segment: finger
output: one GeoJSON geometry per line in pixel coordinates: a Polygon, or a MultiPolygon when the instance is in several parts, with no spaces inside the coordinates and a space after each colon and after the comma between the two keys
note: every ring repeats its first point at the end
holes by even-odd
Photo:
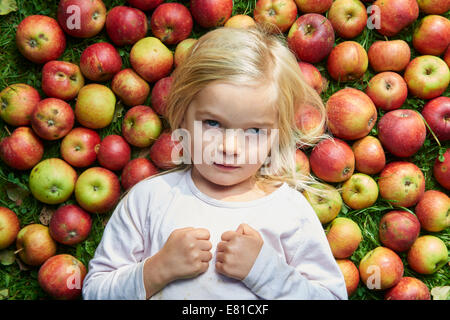
{"type": "Polygon", "coordinates": [[[225,253],[221,252],[217,252],[216,255],[216,261],[223,263],[225,262],[225,255],[226,257],[225,253]]]}
{"type": "Polygon", "coordinates": [[[210,236],[210,231],[204,228],[197,228],[193,230],[192,231],[192,232],[195,238],[199,240],[209,240],[210,236]]]}
{"type": "Polygon", "coordinates": [[[216,261],[215,266],[217,272],[225,275],[223,264],[222,262],[218,261],[216,261]]]}
{"type": "Polygon", "coordinates": [[[212,243],[208,240],[197,240],[197,245],[200,250],[204,251],[208,251],[212,249],[212,243]]]}
{"type": "Polygon", "coordinates": [[[233,238],[237,236],[237,233],[234,231],[228,231],[224,232],[221,236],[221,239],[224,241],[229,241],[233,239],[233,238]]]}
{"type": "Polygon", "coordinates": [[[217,245],[217,252],[226,252],[228,249],[228,243],[226,242],[219,242],[217,245]]]}
{"type": "Polygon", "coordinates": [[[202,262],[201,264],[200,273],[202,273],[206,272],[209,266],[209,262],[202,262]]]}
{"type": "Polygon", "coordinates": [[[236,233],[240,234],[244,234],[244,225],[243,223],[239,225],[236,231],[236,233]]]}
{"type": "Polygon", "coordinates": [[[209,251],[201,251],[199,255],[200,259],[200,261],[205,262],[209,262],[212,258],[212,253],[209,251]]]}

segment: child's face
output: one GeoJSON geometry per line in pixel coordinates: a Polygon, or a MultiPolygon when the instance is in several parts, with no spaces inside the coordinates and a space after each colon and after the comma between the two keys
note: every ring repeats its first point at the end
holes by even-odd
{"type": "Polygon", "coordinates": [[[271,104],[276,94],[271,86],[265,85],[244,86],[215,81],[199,92],[187,110],[181,126],[189,132],[191,139],[191,161],[200,174],[206,179],[216,184],[230,186],[241,182],[253,176],[260,168],[266,160],[277,138],[278,112],[271,104]],[[234,167],[223,168],[217,164],[227,164],[234,167]]]}

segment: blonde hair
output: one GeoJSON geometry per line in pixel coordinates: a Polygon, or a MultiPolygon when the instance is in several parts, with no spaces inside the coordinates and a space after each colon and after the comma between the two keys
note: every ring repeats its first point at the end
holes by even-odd
{"type": "MultiPolygon", "coordinates": [[[[200,91],[213,81],[223,81],[238,85],[261,84],[271,84],[277,93],[274,99],[274,105],[278,110],[278,134],[279,154],[271,154],[278,162],[280,170],[273,174],[261,174],[261,169],[255,174],[256,181],[271,184],[275,182],[286,182],[298,191],[309,190],[312,183],[319,183],[310,175],[306,176],[296,170],[295,155],[297,147],[302,145],[313,146],[316,141],[330,137],[322,132],[326,122],[326,112],[324,104],[317,92],[307,84],[303,77],[295,55],[287,46],[285,36],[281,33],[274,33],[272,29],[265,25],[257,24],[246,29],[221,27],[214,29],[201,36],[191,48],[184,62],[173,71],[173,82],[167,101],[165,116],[170,126],[171,131],[178,129],[191,102],[200,91]],[[300,131],[295,121],[295,116],[299,108],[308,104],[316,108],[321,113],[321,124],[314,130],[306,134],[300,131]]],[[[188,170],[193,164],[182,163],[173,168],[148,178],[179,170],[188,170]]]]}

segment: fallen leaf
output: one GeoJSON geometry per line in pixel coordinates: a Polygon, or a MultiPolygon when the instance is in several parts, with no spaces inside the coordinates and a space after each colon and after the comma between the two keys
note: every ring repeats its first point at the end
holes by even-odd
{"type": "Polygon", "coordinates": [[[4,250],[0,251],[0,263],[5,266],[13,264],[15,260],[15,255],[13,250],[4,250]]]}
{"type": "Polygon", "coordinates": [[[19,206],[22,204],[24,199],[29,195],[28,191],[13,183],[8,182],[6,188],[6,192],[9,199],[19,206]]]}
{"type": "Polygon", "coordinates": [[[9,290],[7,289],[1,289],[0,292],[0,300],[4,300],[4,299],[8,298],[9,294],[9,290]]]}
{"type": "Polygon", "coordinates": [[[10,12],[17,11],[18,9],[17,4],[15,0],[0,0],[0,15],[6,15],[10,13],[10,12]]]}
{"type": "Polygon", "coordinates": [[[431,293],[433,300],[450,300],[450,286],[444,286],[442,287],[436,287],[432,288],[431,293]]]}
{"type": "Polygon", "coordinates": [[[39,220],[43,225],[48,226],[50,222],[51,218],[56,210],[46,206],[44,206],[41,211],[39,216],[39,220]]]}

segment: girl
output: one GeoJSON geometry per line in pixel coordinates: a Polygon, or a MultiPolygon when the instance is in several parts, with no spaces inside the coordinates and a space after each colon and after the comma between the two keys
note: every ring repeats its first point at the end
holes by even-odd
{"type": "Polygon", "coordinates": [[[296,59],[281,37],[258,25],[249,29],[217,28],[203,35],[191,50],[189,58],[173,72],[174,79],[166,110],[166,117],[172,131],[183,130],[183,155],[190,155],[175,168],[143,180],[130,189],[121,200],[110,218],[84,281],[83,294],[84,299],[348,299],[344,279],[330,249],[321,224],[311,206],[299,191],[309,189],[313,179],[296,172],[295,154],[296,146],[310,144],[318,138],[314,133],[306,137],[299,131],[294,120],[298,108],[306,104],[314,106],[322,113],[322,125],[325,121],[324,105],[318,95],[303,79],[296,59]]]}

